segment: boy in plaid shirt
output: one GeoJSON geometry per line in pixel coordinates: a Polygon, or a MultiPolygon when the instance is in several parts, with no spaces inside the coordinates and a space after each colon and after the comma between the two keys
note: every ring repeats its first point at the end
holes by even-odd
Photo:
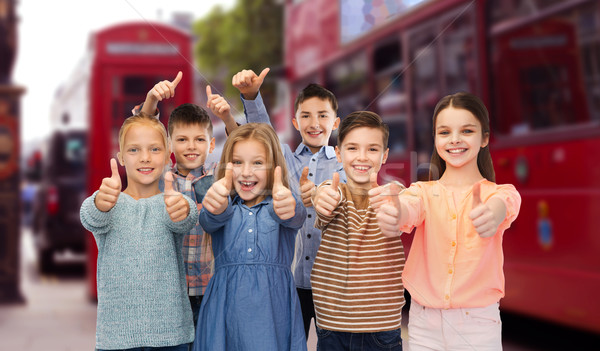
{"type": "MultiPolygon", "coordinates": [[[[197,105],[186,103],[177,107],[171,112],[168,122],[168,130],[171,148],[177,163],[171,169],[174,176],[174,188],[196,202],[199,211],[202,207],[202,201],[206,192],[212,184],[214,180],[213,174],[216,164],[205,164],[208,154],[213,152],[215,145],[212,123],[208,114],[204,109],[197,105]]],[[[204,230],[197,222],[195,227],[184,237],[183,252],[188,293],[193,313],[195,327],[197,326],[198,314],[203,296],[212,274],[213,255],[212,250],[204,235],[204,230]]],[[[175,92],[175,88],[183,76],[180,71],[174,81],[165,80],[158,83],[148,92],[145,102],[135,109],[152,115],[157,112],[158,102],[173,97],[175,92]]],[[[238,126],[230,112],[230,107],[223,97],[212,93],[210,86],[207,86],[207,107],[224,122],[228,132],[238,126]]]]}

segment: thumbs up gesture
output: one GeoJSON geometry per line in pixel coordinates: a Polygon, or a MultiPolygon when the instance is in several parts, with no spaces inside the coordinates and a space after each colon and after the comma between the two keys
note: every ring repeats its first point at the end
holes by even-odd
{"type": "Polygon", "coordinates": [[[227,163],[226,167],[225,176],[217,181],[210,187],[205,196],[202,203],[204,208],[211,213],[217,215],[222,213],[226,210],[229,203],[229,195],[230,195],[233,183],[233,167],[232,163],[227,163]]]}
{"type": "Polygon", "coordinates": [[[173,222],[178,222],[184,220],[188,216],[190,209],[189,202],[184,198],[182,194],[178,192],[173,189],[173,175],[170,171],[165,174],[164,202],[165,202],[167,212],[173,222]]]}
{"type": "Polygon", "coordinates": [[[303,203],[305,207],[312,207],[312,202],[311,198],[316,188],[314,183],[308,179],[309,167],[304,167],[301,177],[299,180],[301,196],[303,203]]]}
{"type": "Polygon", "coordinates": [[[341,199],[341,196],[339,188],[339,174],[334,171],[331,185],[324,186],[317,188],[316,192],[314,196],[314,204],[315,210],[323,215],[327,216],[331,216],[333,212],[337,207],[341,199]]]}
{"type": "Polygon", "coordinates": [[[121,179],[118,170],[117,162],[114,158],[110,160],[112,175],[108,178],[104,178],[97,194],[95,198],[95,204],[98,209],[103,212],[107,212],[113,208],[116,203],[121,192],[121,179]]]}
{"type": "Polygon", "coordinates": [[[183,75],[180,70],[177,75],[173,81],[165,80],[157,83],[147,94],[146,99],[142,107],[141,111],[151,115],[155,113],[158,103],[164,99],[168,99],[175,96],[175,89],[181,80],[183,75]]]}
{"type": "Polygon", "coordinates": [[[232,79],[232,85],[237,88],[246,100],[254,100],[257,96],[261,86],[266,76],[270,70],[270,68],[266,68],[261,71],[260,75],[256,75],[255,71],[249,70],[243,70],[234,75],[232,79]]]}
{"type": "Polygon", "coordinates": [[[225,99],[221,95],[217,94],[213,94],[210,85],[206,85],[207,103],[207,107],[219,118],[224,121],[230,114],[230,106],[225,99]]]}
{"type": "Polygon", "coordinates": [[[500,208],[498,212],[503,212],[501,216],[496,216],[492,208],[489,203],[496,199],[492,198],[486,203],[481,202],[481,183],[474,183],[472,190],[473,202],[472,209],[469,216],[477,233],[483,238],[487,238],[493,236],[496,232],[504,217],[506,209],[504,203],[500,203],[500,208]]]}
{"type": "Polygon", "coordinates": [[[296,202],[290,190],[284,186],[282,181],[281,166],[276,166],[274,173],[274,179],[272,193],[273,203],[273,207],[275,212],[280,219],[285,220],[292,218],[295,214],[296,202]]]}
{"type": "Polygon", "coordinates": [[[385,200],[381,201],[377,212],[376,217],[383,235],[388,237],[392,237],[401,234],[399,229],[400,225],[401,207],[399,198],[399,194],[402,188],[397,182],[393,182],[382,187],[378,187],[381,191],[380,197],[385,200]]]}

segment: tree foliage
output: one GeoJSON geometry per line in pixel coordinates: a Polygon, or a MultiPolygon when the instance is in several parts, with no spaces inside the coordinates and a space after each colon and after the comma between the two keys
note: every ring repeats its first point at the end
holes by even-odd
{"type": "Polygon", "coordinates": [[[258,73],[265,67],[274,67],[282,65],[283,55],[283,2],[276,0],[238,0],[237,4],[229,12],[217,7],[204,18],[197,21],[194,25],[193,31],[197,37],[197,41],[194,51],[198,66],[204,76],[211,81],[224,83],[226,95],[236,95],[237,91],[230,84],[232,76],[243,69],[251,69],[258,73]]]}

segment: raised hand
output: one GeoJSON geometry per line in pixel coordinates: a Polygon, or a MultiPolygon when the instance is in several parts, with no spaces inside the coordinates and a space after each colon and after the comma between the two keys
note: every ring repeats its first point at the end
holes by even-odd
{"type": "Polygon", "coordinates": [[[104,178],[97,194],[95,198],[95,204],[98,209],[103,212],[107,212],[113,208],[116,203],[121,192],[121,186],[122,188],[121,179],[118,170],[117,162],[113,157],[110,161],[112,176],[107,178],[104,178]]]}
{"type": "Polygon", "coordinates": [[[481,201],[481,183],[478,182],[473,185],[472,192],[473,200],[472,209],[469,216],[477,233],[483,238],[487,238],[493,236],[496,232],[501,222],[496,217],[492,209],[488,204],[481,201]]]}
{"type": "Polygon", "coordinates": [[[280,219],[285,220],[292,218],[295,214],[296,201],[292,195],[291,191],[283,185],[282,178],[281,167],[277,166],[274,171],[274,179],[272,193],[273,203],[273,207],[275,212],[280,219]]]}
{"type": "Polygon", "coordinates": [[[308,179],[309,167],[304,167],[301,177],[299,180],[301,195],[302,200],[305,207],[312,207],[312,203],[311,198],[316,188],[314,183],[308,179]]]}
{"type": "Polygon", "coordinates": [[[167,212],[173,222],[178,222],[184,220],[188,216],[190,209],[189,202],[184,198],[182,194],[178,192],[173,189],[173,175],[171,172],[167,172],[165,175],[164,200],[166,207],[167,212]]]}
{"type": "Polygon", "coordinates": [[[336,171],[333,174],[332,184],[318,188],[314,196],[314,206],[316,211],[326,216],[330,216],[337,207],[341,199],[339,188],[339,175],[336,171]]]}
{"type": "Polygon", "coordinates": [[[155,113],[158,103],[164,99],[168,99],[175,96],[175,89],[181,80],[183,75],[180,70],[177,75],[173,81],[165,80],[157,83],[147,94],[146,99],[142,107],[141,111],[151,115],[155,113]]]}
{"type": "Polygon", "coordinates": [[[399,194],[402,188],[399,183],[393,182],[383,187],[379,187],[376,189],[381,189],[381,194],[379,195],[383,200],[378,208],[376,216],[383,235],[388,237],[392,237],[401,234],[399,229],[400,225],[401,206],[399,198],[399,194]]]}
{"type": "Polygon", "coordinates": [[[270,68],[265,68],[258,76],[253,70],[243,70],[234,75],[232,79],[232,85],[237,88],[246,100],[254,100],[257,96],[261,86],[266,76],[270,70],[270,68]]]}
{"type": "Polygon", "coordinates": [[[213,94],[211,88],[208,84],[206,87],[207,101],[207,107],[219,118],[224,121],[230,116],[230,106],[225,99],[221,95],[217,94],[213,94]]]}
{"type": "Polygon", "coordinates": [[[377,182],[377,173],[371,173],[370,178],[371,188],[368,193],[369,195],[369,199],[371,207],[377,212],[381,206],[389,200],[384,196],[382,196],[382,192],[384,192],[384,186],[379,186],[377,182]]]}
{"type": "Polygon", "coordinates": [[[233,183],[233,167],[232,163],[227,163],[226,167],[225,176],[217,181],[210,187],[205,196],[202,203],[204,208],[211,213],[217,215],[222,213],[226,210],[229,203],[229,195],[230,195],[233,183]]]}

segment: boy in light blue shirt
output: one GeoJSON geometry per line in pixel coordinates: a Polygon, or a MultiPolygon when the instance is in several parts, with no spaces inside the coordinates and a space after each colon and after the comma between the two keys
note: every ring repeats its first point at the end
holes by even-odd
{"type": "MultiPolygon", "coordinates": [[[[301,133],[302,141],[293,152],[287,144],[282,146],[289,173],[290,181],[300,185],[300,194],[307,211],[307,217],[296,238],[295,255],[292,267],[296,286],[300,300],[306,337],[308,337],[311,319],[315,317],[310,278],[312,268],[321,240],[321,230],[314,228],[316,213],[311,203],[310,197],[316,185],[331,178],[334,172],[339,172],[341,182],[346,182],[346,176],[341,163],[337,162],[334,147],[328,145],[332,131],[338,128],[341,119],[337,116],[338,103],[336,98],[332,92],[316,84],[310,84],[297,95],[294,106],[295,115],[292,120],[293,126],[301,133]]],[[[266,68],[257,76],[252,70],[244,70],[236,74],[232,79],[232,84],[240,91],[247,122],[265,123],[270,124],[270,119],[259,91],[261,85],[270,69],[266,68]]]]}

